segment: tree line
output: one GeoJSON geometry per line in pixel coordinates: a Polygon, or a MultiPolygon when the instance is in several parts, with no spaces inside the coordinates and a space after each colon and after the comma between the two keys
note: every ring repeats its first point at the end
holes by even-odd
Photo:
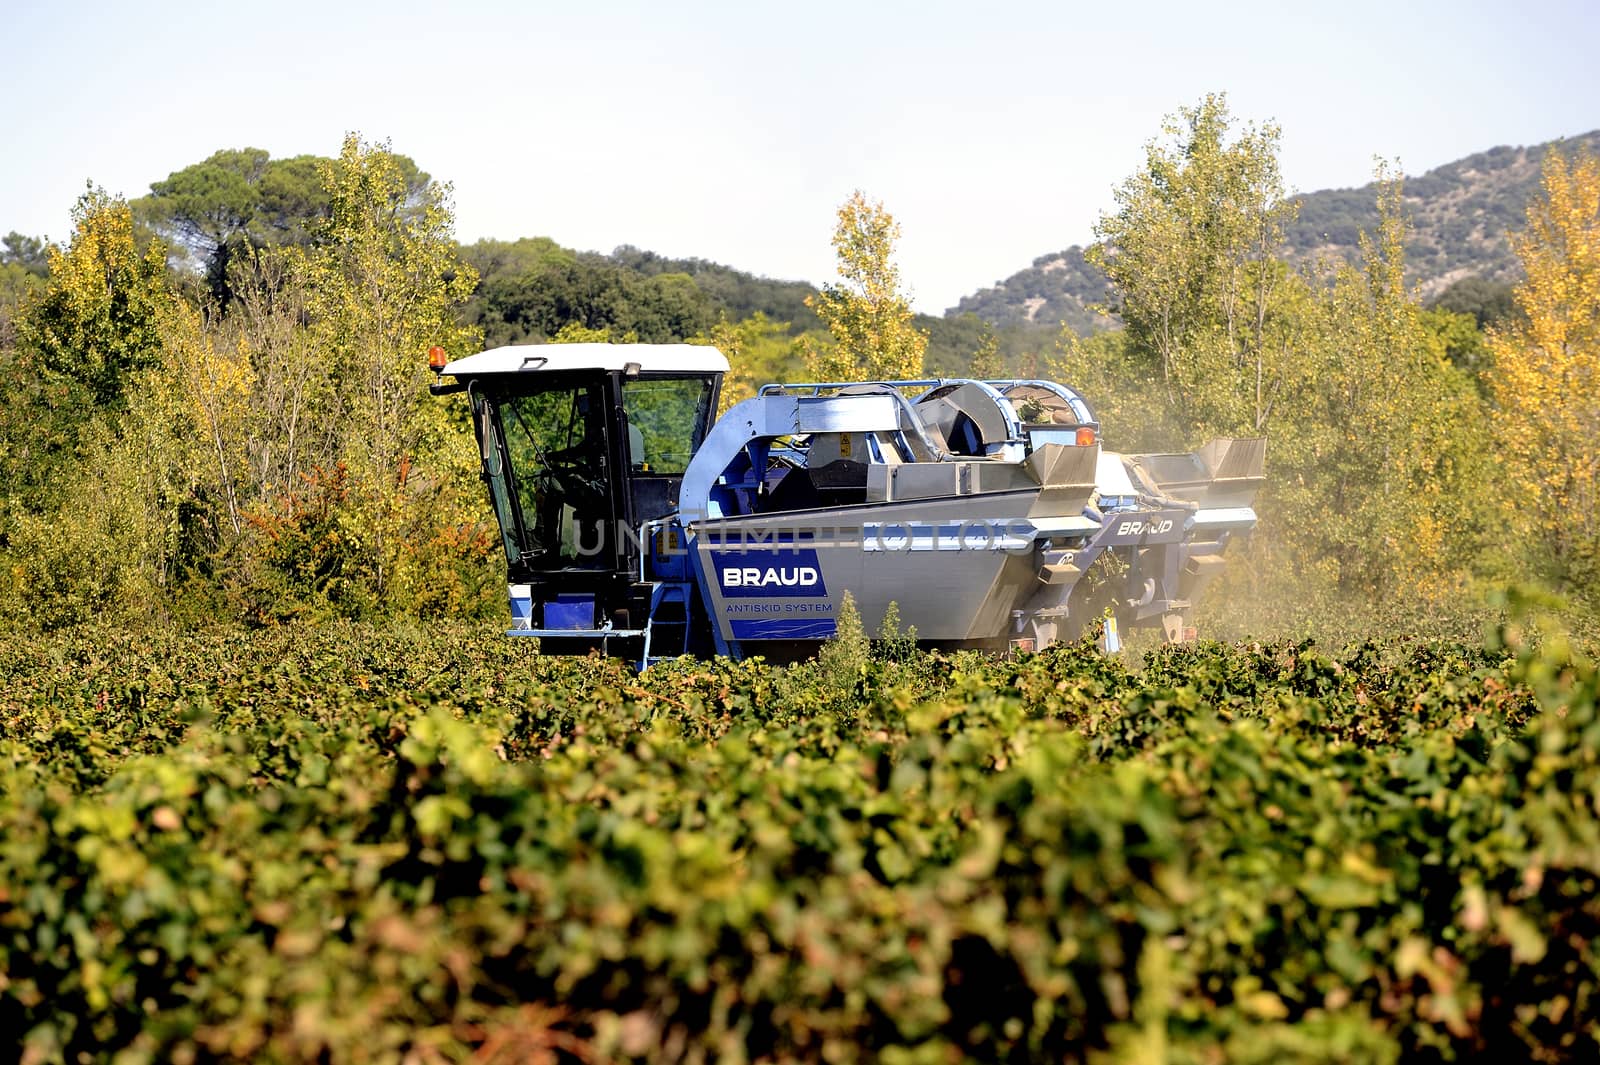
{"type": "Polygon", "coordinates": [[[571,251],[542,238],[457,244],[448,189],[404,156],[351,135],[336,158],[273,159],[258,150],[219,152],[127,203],[91,186],[75,206],[71,238],[59,246],[11,233],[0,252],[0,363],[13,389],[0,418],[0,619],[49,628],[107,616],[270,623],[300,614],[469,613],[499,610],[501,576],[463,410],[427,398],[425,351],[436,344],[455,357],[494,343],[556,340],[716,342],[731,358],[728,403],[777,378],[910,378],[930,373],[1047,374],[1079,388],[1098,409],[1108,445],[1124,450],[1186,450],[1215,435],[1265,435],[1269,469],[1258,532],[1218,602],[1284,605],[1273,620],[1344,606],[1396,602],[1418,610],[1474,601],[1504,582],[1536,578],[1592,607],[1600,604],[1600,401],[1596,400],[1600,178],[1593,155],[1551,153],[1515,247],[1527,277],[1515,290],[1465,283],[1428,308],[1406,282],[1401,180],[1382,167],[1360,261],[1291,262],[1283,244],[1297,207],[1281,187],[1276,126],[1238,122],[1218,95],[1171,115],[1099,224],[1087,258],[1111,279],[1107,306],[1122,326],[1088,335],[993,327],[973,316],[934,320],[912,314],[893,259],[899,228],[885,207],[858,192],[841,207],[834,237],[840,277],[819,290],[624,247],[609,255],[571,251]]]}
{"type": "Polygon", "coordinates": [[[491,541],[473,473],[477,467],[469,429],[459,409],[425,401],[426,366],[417,355],[436,345],[459,357],[478,347],[478,332],[459,318],[477,280],[453,243],[448,188],[420,177],[404,158],[351,136],[337,158],[314,162],[315,184],[294,186],[314,207],[285,229],[244,198],[245,180],[230,186],[237,211],[179,211],[152,223],[150,204],[131,205],[91,187],[73,209],[74,231],[66,245],[44,248],[45,269],[23,280],[3,359],[16,391],[0,417],[0,613],[28,625],[54,627],[106,616],[274,621],[310,610],[343,613],[480,609],[490,577],[485,561],[491,541]],[[204,257],[199,270],[183,266],[196,253],[204,257]]]}
{"type": "Polygon", "coordinates": [[[1587,384],[1600,364],[1600,267],[1589,250],[1600,230],[1600,177],[1593,154],[1551,152],[1515,247],[1526,275],[1508,308],[1493,306],[1494,292],[1454,291],[1459,302],[1425,307],[1405,279],[1407,231],[1400,178],[1385,164],[1377,167],[1376,227],[1360,235],[1361,258],[1292,265],[1284,256],[1283,230],[1296,218],[1277,169],[1277,127],[1235,123],[1222,96],[1212,96],[1175,114],[1147,149],[1143,167],[1117,190],[1117,209],[1101,220],[1090,257],[1109,274],[1125,329],[1082,339],[1066,336],[1057,365],[1099,399],[1110,442],[1129,448],[1193,445],[1210,435],[1266,435],[1269,473],[1249,566],[1238,568],[1263,595],[1302,605],[1344,602],[1400,604],[1421,611],[1475,600],[1505,582],[1538,580],[1593,607],[1600,592],[1593,485],[1600,442],[1600,402],[1587,384]]]}

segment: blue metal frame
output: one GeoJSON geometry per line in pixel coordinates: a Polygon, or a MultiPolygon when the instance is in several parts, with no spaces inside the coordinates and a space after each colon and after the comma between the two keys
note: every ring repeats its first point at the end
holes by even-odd
{"type": "Polygon", "coordinates": [[[602,628],[582,629],[509,629],[506,634],[515,637],[586,638],[600,637],[603,641],[613,638],[631,638],[647,635],[647,629],[617,629],[607,626],[602,628]]]}
{"type": "MultiPolygon", "coordinates": [[[[709,611],[713,602],[706,574],[700,562],[699,537],[685,528],[686,543],[690,552],[689,564],[702,602],[709,611]]],[[[721,634],[721,628],[716,618],[711,618],[709,625],[715,649],[717,654],[739,660],[744,657],[740,642],[725,640],[721,634]]]]}

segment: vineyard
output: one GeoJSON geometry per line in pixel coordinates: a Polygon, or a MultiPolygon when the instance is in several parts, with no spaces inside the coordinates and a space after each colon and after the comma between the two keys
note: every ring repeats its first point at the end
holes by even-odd
{"type": "Polygon", "coordinates": [[[911,1062],[1073,1060],[1140,1062],[1593,1060],[1600,912],[1600,679],[1560,638],[1526,639],[1514,625],[1478,643],[1417,640],[1328,651],[1310,644],[1185,645],[1124,662],[1076,645],[1010,659],[917,653],[903,639],[835,641],[814,664],[671,663],[639,676],[599,659],[544,659],[488,628],[387,625],[151,636],[79,631],[0,646],[0,1026],[22,1060],[626,1061],[805,1060],[911,1062]]]}

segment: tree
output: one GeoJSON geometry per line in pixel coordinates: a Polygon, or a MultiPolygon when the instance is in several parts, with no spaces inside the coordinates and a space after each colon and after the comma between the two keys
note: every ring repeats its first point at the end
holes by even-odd
{"type": "Polygon", "coordinates": [[[8,489],[5,545],[22,575],[20,607],[36,624],[53,625],[86,620],[114,606],[149,617],[179,578],[211,556],[218,544],[218,512],[237,523],[236,461],[246,407],[242,382],[223,385],[221,376],[238,375],[242,357],[215,349],[204,332],[201,315],[168,287],[165,246],[155,240],[140,254],[130,206],[92,188],[75,209],[76,229],[67,249],[49,248],[50,277],[22,316],[24,376],[22,432],[7,418],[0,428],[0,454],[8,489]],[[198,399],[233,394],[233,409],[198,399]]]}
{"type": "MultiPolygon", "coordinates": [[[[283,245],[306,246],[329,215],[330,199],[320,175],[328,160],[307,155],[275,160],[259,148],[226,149],[153,183],[150,195],[134,203],[136,214],[155,231],[199,261],[212,295],[225,305],[233,296],[228,286],[230,263],[252,250],[283,245]]],[[[431,179],[406,156],[394,156],[407,204],[422,204],[431,179]]]]}
{"type": "Polygon", "coordinates": [[[16,346],[16,318],[32,294],[40,288],[48,275],[48,259],[45,242],[13,232],[3,237],[3,248],[0,252],[0,352],[11,352],[16,346]]]}
{"type": "Polygon", "coordinates": [[[459,249],[461,257],[479,273],[481,285],[486,286],[496,278],[521,276],[536,273],[553,263],[573,263],[576,258],[575,253],[544,237],[534,237],[508,241],[483,239],[459,249]]]}
{"type": "Polygon", "coordinates": [[[1600,160],[1586,150],[1569,159],[1553,149],[1544,160],[1542,191],[1527,204],[1527,228],[1512,240],[1527,279],[1514,290],[1519,314],[1489,333],[1495,364],[1494,393],[1501,415],[1497,420],[1497,442],[1511,460],[1518,502],[1511,516],[1537,546],[1548,575],[1566,588],[1578,587],[1591,598],[1600,595],[1600,460],[1600,160]]]}
{"type": "Polygon", "coordinates": [[[202,315],[187,303],[175,301],[164,329],[165,358],[173,379],[162,388],[182,403],[181,418],[191,428],[190,445],[199,449],[189,467],[193,480],[205,483],[232,536],[240,535],[243,525],[241,501],[249,487],[249,440],[254,423],[252,398],[254,377],[248,346],[226,343],[226,336],[207,329],[202,315]]]}
{"type": "Polygon", "coordinates": [[[724,317],[707,333],[691,339],[690,343],[705,343],[716,347],[729,359],[730,371],[722,384],[719,415],[738,402],[753,397],[761,384],[796,379],[799,360],[796,341],[789,335],[790,323],[770,321],[761,311],[734,324],[724,317]]]}
{"type": "Polygon", "coordinates": [[[477,250],[502,271],[482,284],[472,304],[471,316],[484,327],[488,341],[495,345],[550,338],[572,328],[632,335],[642,342],[655,343],[682,341],[704,332],[715,321],[708,299],[688,275],[674,272],[642,276],[594,254],[574,255],[551,244],[548,250],[537,250],[537,241],[477,250]],[[520,262],[527,264],[519,271],[514,264],[520,262]]]}
{"type": "Polygon", "coordinates": [[[735,269],[701,259],[672,259],[628,245],[614,248],[608,260],[631,272],[647,277],[679,273],[688,275],[716,311],[727,315],[730,320],[744,320],[759,312],[772,321],[788,321],[793,335],[820,325],[805,300],[814,293],[813,287],[803,282],[775,280],[751,275],[735,269]]]}
{"type": "Polygon", "coordinates": [[[216,252],[231,237],[246,230],[255,220],[261,203],[257,189],[270,163],[269,153],[262,149],[220,150],[202,162],[172,173],[167,179],[151,184],[151,196],[140,204],[141,211],[175,243],[206,259],[216,252]]]}
{"type": "Polygon", "coordinates": [[[323,180],[329,195],[329,218],[318,230],[309,262],[307,304],[318,356],[330,360],[345,424],[339,452],[349,471],[352,529],[369,554],[373,594],[381,604],[400,591],[407,559],[402,531],[422,513],[440,514],[439,493],[460,492],[475,464],[469,439],[440,404],[423,403],[429,378],[425,353],[436,344],[458,358],[477,347],[477,332],[458,323],[457,312],[476,286],[476,272],[457,259],[448,189],[430,183],[417,200],[398,158],[385,145],[369,146],[351,133],[338,158],[323,166],[323,180]],[[414,465],[435,474],[412,482],[414,465]]]}
{"type": "Polygon", "coordinates": [[[1468,276],[1454,282],[1429,304],[1429,309],[1472,316],[1480,329],[1500,323],[1512,315],[1515,307],[1513,284],[1491,280],[1478,276],[1468,276]]]}
{"type": "Polygon", "coordinates": [[[38,277],[48,276],[48,245],[43,239],[31,237],[12,231],[0,240],[0,265],[16,266],[38,277]]]}
{"type": "MultiPolygon", "coordinates": [[[[478,348],[477,334],[457,317],[477,275],[456,259],[446,189],[426,183],[420,193],[400,157],[351,137],[338,160],[326,160],[318,194],[326,214],[300,245],[242,242],[227,267],[228,302],[191,302],[168,283],[166,248],[152,240],[142,255],[130,207],[94,190],[80,202],[70,246],[48,251],[50,275],[26,302],[18,350],[0,352],[0,368],[16,371],[15,401],[0,410],[0,610],[42,625],[70,624],[114,611],[145,617],[171,616],[193,604],[261,622],[309,610],[469,610],[484,603],[491,522],[475,480],[477,460],[465,404],[427,401],[427,349],[437,344],[458,357],[478,348]]],[[[219,186],[209,189],[216,233],[239,224],[246,211],[219,186]]],[[[33,245],[12,238],[0,268],[25,270],[33,245]]]]}
{"type": "Polygon", "coordinates": [[[1109,330],[1082,337],[1064,322],[1053,353],[1045,358],[1045,376],[1071,386],[1085,398],[1101,425],[1101,437],[1106,446],[1125,452],[1168,450],[1184,433],[1171,420],[1173,416],[1164,392],[1151,374],[1148,352],[1137,347],[1127,329],[1109,330]]]}
{"type": "Polygon", "coordinates": [[[713,323],[714,316],[707,298],[687,273],[663,273],[651,276],[633,285],[634,322],[632,327],[646,342],[669,342],[682,341],[701,333],[713,323]]]}
{"type": "Polygon", "coordinates": [[[880,202],[870,202],[859,189],[840,208],[833,240],[841,283],[824,285],[822,292],[806,301],[827,326],[835,342],[830,348],[808,337],[802,344],[809,373],[818,380],[837,381],[915,379],[921,377],[928,336],[913,325],[908,298],[900,289],[899,272],[892,259],[901,229],[880,202]]]}
{"type": "Polygon", "coordinates": [[[1020,366],[1024,357],[1050,345],[1055,339],[1060,323],[1050,325],[1028,322],[997,325],[970,310],[956,314],[937,317],[919,314],[913,318],[914,326],[927,332],[928,340],[924,358],[924,373],[931,377],[974,376],[974,355],[994,344],[996,375],[1010,372],[1011,368],[1020,366]]]}
{"type": "Polygon", "coordinates": [[[1470,313],[1451,311],[1437,303],[1422,312],[1421,321],[1428,331],[1438,354],[1482,385],[1487,383],[1486,375],[1492,362],[1485,336],[1476,318],[1470,313]]]}
{"type": "Polygon", "coordinates": [[[1296,207],[1285,198],[1277,160],[1278,126],[1247,126],[1230,140],[1230,117],[1224,95],[1209,95],[1195,108],[1184,108],[1163,122],[1164,138],[1147,144],[1145,165],[1116,191],[1117,212],[1099,219],[1096,243],[1085,256],[1112,280],[1133,349],[1164,398],[1174,424],[1186,437],[1263,432],[1280,398],[1293,333],[1276,309],[1274,297],[1289,268],[1277,259],[1285,225],[1293,219],[1296,207]]]}
{"type": "Polygon", "coordinates": [[[37,509],[60,491],[60,468],[70,459],[83,404],[79,386],[42,371],[39,354],[21,345],[22,313],[43,291],[49,274],[45,243],[13,233],[4,238],[4,252],[0,252],[0,379],[7,381],[4,403],[0,403],[0,550],[5,548],[24,513],[37,509]]]}
{"type": "Polygon", "coordinates": [[[306,328],[308,289],[306,257],[300,248],[289,246],[255,250],[231,263],[229,284],[235,298],[216,324],[218,345],[235,349],[249,361],[251,427],[246,440],[249,494],[252,499],[269,499],[296,490],[315,469],[332,469],[339,459],[344,424],[332,362],[318,353],[314,331],[306,328]]]}
{"type": "Polygon", "coordinates": [[[978,379],[992,379],[1000,377],[1005,370],[999,351],[999,340],[992,327],[987,325],[972,358],[969,372],[972,377],[978,379]]]}
{"type": "Polygon", "coordinates": [[[1444,590],[1480,556],[1493,482],[1482,403],[1469,376],[1450,364],[1434,341],[1414,292],[1404,282],[1406,227],[1401,211],[1401,183],[1379,168],[1378,232],[1360,237],[1364,260],[1360,267],[1340,262],[1317,289],[1295,281],[1285,286],[1286,312],[1301,324],[1297,359],[1285,381],[1282,414],[1269,438],[1270,472],[1262,505],[1264,534],[1273,548],[1269,569],[1321,579],[1345,596],[1377,601],[1396,594],[1444,590]]]}
{"type": "Polygon", "coordinates": [[[167,281],[165,248],[153,241],[142,255],[136,246],[132,213],[125,202],[91,186],[73,209],[74,232],[67,249],[49,248],[49,279],[42,292],[28,302],[20,319],[20,341],[36,354],[42,367],[84,388],[93,406],[115,406],[122,402],[127,375],[159,359],[161,322],[173,298],[167,281]]]}

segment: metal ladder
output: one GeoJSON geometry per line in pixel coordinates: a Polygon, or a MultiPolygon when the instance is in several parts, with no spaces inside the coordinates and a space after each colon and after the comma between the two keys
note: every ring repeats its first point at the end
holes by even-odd
{"type": "Polygon", "coordinates": [[[648,619],[646,624],[641,666],[643,670],[656,662],[667,661],[687,653],[690,627],[691,586],[686,583],[664,583],[657,583],[652,590],[648,619]]]}

